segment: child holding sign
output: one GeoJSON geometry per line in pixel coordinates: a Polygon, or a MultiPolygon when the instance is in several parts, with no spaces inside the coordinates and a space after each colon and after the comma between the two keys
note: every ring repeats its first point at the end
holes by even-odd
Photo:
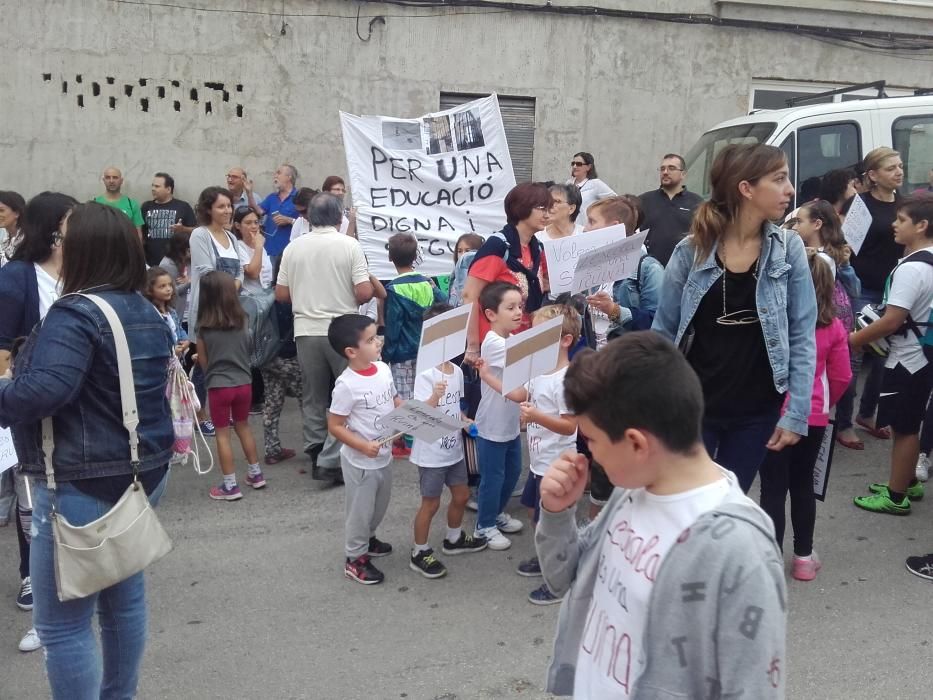
{"type": "MultiPolygon", "coordinates": [[[[432,548],[427,544],[430,524],[440,505],[440,498],[444,485],[448,487],[451,497],[447,512],[447,534],[443,543],[443,554],[454,555],[481,551],[488,546],[484,537],[465,534],[461,528],[465,507],[470,495],[461,431],[457,431],[432,443],[415,437],[410,461],[418,467],[420,489],[422,500],[414,521],[414,544],[411,555],[410,568],[428,578],[440,578],[447,574],[447,569],[434,555],[432,548]]],[[[449,360],[418,374],[414,384],[414,399],[440,409],[453,418],[461,419],[461,400],[464,394],[463,371],[449,360]]],[[[425,314],[425,321],[453,309],[451,305],[440,303],[432,306],[425,314]]]]}
{"type": "Polygon", "coordinates": [[[392,458],[389,443],[379,440],[382,434],[382,419],[401,404],[388,365],[377,361],[380,351],[375,324],[369,317],[357,314],[347,314],[332,319],[328,331],[328,341],[334,350],[347,358],[348,366],[338,378],[333,391],[327,420],[328,430],[341,444],[341,468],[345,486],[346,510],[345,533],[345,576],[365,585],[380,584],[385,575],[371,563],[371,557],[386,556],[392,552],[392,546],[378,540],[375,533],[386,512],[391,493],[392,475],[390,464],[392,458]]]}
{"type": "Polygon", "coordinates": [[[502,534],[521,532],[523,523],[503,512],[521,475],[522,459],[520,436],[520,419],[518,402],[500,394],[501,380],[506,358],[505,339],[522,325],[522,297],[520,289],[516,285],[505,282],[492,282],[482,289],[479,300],[481,309],[490,326],[481,346],[481,358],[478,363],[480,376],[482,380],[481,397],[475,420],[478,432],[476,443],[481,479],[477,496],[478,508],[475,536],[485,537],[491,550],[505,550],[511,546],[511,541],[502,534]]]}

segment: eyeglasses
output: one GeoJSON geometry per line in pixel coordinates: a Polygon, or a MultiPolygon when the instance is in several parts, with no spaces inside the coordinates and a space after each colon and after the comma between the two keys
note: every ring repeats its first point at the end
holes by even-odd
{"type": "Polygon", "coordinates": [[[572,167],[583,167],[588,164],[582,162],[572,161],[571,164],[572,167]]]}
{"type": "Polygon", "coordinates": [[[534,212],[535,211],[544,212],[548,211],[548,207],[544,206],[537,206],[533,207],[534,212]]]}
{"type": "Polygon", "coordinates": [[[663,173],[668,171],[673,172],[683,171],[683,169],[675,166],[659,166],[658,171],[663,173]]]}

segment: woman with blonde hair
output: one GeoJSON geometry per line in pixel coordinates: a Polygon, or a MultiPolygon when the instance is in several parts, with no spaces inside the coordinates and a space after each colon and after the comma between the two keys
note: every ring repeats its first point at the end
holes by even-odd
{"type": "Polygon", "coordinates": [[[729,145],[719,153],[710,171],[712,198],[699,206],[692,223],[690,235],[677,245],[667,266],[653,328],[677,342],[701,380],[706,408],[702,427],[705,446],[716,462],[735,473],[743,490],[748,492],[767,450],[779,451],[796,443],[806,434],[815,364],[814,330],[817,312],[814,289],[803,243],[797,235],[777,227],[772,221],[782,218],[794,193],[785,156],[780,149],[760,144],[729,145]],[[781,408],[785,394],[790,395],[782,417],[781,408]]]}

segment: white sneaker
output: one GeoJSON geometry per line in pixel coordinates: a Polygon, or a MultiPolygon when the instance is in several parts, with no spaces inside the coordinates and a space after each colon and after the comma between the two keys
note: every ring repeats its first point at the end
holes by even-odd
{"type": "Polygon", "coordinates": [[[498,530],[504,533],[511,534],[521,532],[523,528],[523,523],[519,520],[506,513],[501,513],[497,516],[496,525],[498,530]]]}
{"type": "Polygon", "coordinates": [[[31,652],[37,650],[42,646],[36,631],[34,628],[30,628],[19,643],[18,647],[21,652],[31,652]]]}
{"type": "Polygon", "coordinates": [[[471,511],[476,512],[478,511],[478,504],[474,498],[470,498],[466,504],[466,508],[471,511]]]}
{"type": "Polygon", "coordinates": [[[920,482],[926,482],[929,478],[929,473],[931,465],[929,457],[925,454],[921,453],[916,466],[915,475],[920,482]]]}
{"type": "Polygon", "coordinates": [[[504,536],[498,528],[494,526],[493,527],[482,529],[477,529],[474,536],[481,536],[486,538],[487,542],[487,547],[492,550],[504,550],[510,548],[511,544],[511,540],[504,536]]]}

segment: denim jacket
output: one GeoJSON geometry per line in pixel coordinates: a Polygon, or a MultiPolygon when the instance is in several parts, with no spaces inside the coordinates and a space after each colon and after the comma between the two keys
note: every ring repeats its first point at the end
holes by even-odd
{"type": "MultiPolygon", "coordinates": [[[[816,353],[814,335],[817,314],[815,294],[804,245],[797,234],[768,223],[763,225],[762,262],[756,293],[759,317],[776,390],[790,395],[787,409],[777,426],[801,435],[807,435],[811,392],[815,371],[816,353]]],[[[659,305],[652,328],[679,344],[688,329],[701,300],[723,273],[715,259],[718,243],[706,259],[695,263],[695,248],[691,237],[687,237],[677,245],[666,269],[659,305]]]]}
{"type": "Polygon", "coordinates": [[[622,311],[619,321],[612,324],[609,330],[609,336],[614,337],[628,330],[643,330],[650,328],[657,309],[664,276],[664,268],[658,260],[648,254],[643,245],[643,257],[639,263],[636,276],[616,281],[613,286],[613,300],[621,307],[622,311]]]}
{"type": "MultiPolygon", "coordinates": [[[[32,333],[15,361],[14,379],[0,379],[0,426],[10,426],[22,471],[42,480],[46,479],[41,441],[41,419],[52,415],[55,441],[53,460],[57,480],[66,481],[130,474],[128,435],[124,427],[115,347],[110,326],[98,308],[86,298],[70,295],[57,300],[42,323],[32,333]]],[[[138,293],[94,291],[113,306],[123,325],[131,353],[138,409],[140,472],[168,464],[174,439],[172,420],[166,395],[168,362],[174,351],[169,328],[152,304],[138,293]]]]}

